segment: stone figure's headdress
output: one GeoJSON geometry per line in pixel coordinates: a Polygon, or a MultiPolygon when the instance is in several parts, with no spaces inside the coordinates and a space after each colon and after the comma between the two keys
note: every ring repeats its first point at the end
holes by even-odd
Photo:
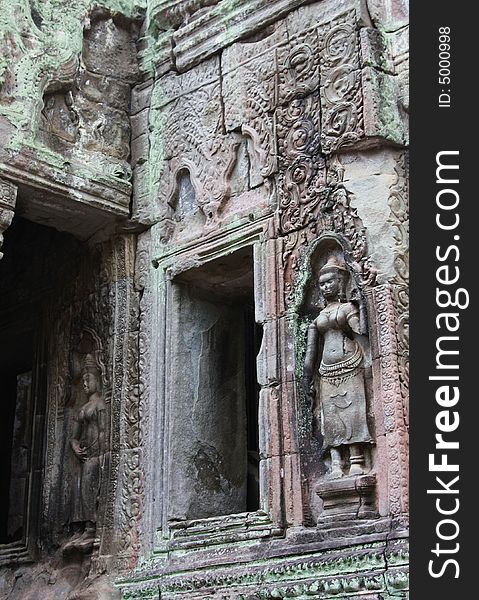
{"type": "Polygon", "coordinates": [[[334,272],[340,272],[344,276],[349,273],[344,263],[338,259],[335,255],[331,255],[328,259],[325,264],[321,269],[319,273],[320,275],[322,274],[334,272]]]}
{"type": "Polygon", "coordinates": [[[83,374],[90,373],[94,374],[101,378],[101,370],[95,358],[92,354],[88,353],[84,358],[83,367],[83,374]]]}

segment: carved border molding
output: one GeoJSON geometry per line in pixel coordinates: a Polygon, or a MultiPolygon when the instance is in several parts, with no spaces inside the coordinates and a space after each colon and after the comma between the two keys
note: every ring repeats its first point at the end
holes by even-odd
{"type": "MultiPolygon", "coordinates": [[[[108,467],[101,485],[97,526],[97,541],[92,557],[92,573],[129,568],[135,565],[139,554],[139,524],[143,508],[143,463],[141,456],[143,442],[142,403],[138,371],[139,322],[138,292],[133,285],[136,237],[131,234],[119,236],[102,245],[101,256],[96,256],[99,268],[91,285],[92,293],[77,298],[69,311],[64,309],[70,302],[70,288],[56,298],[58,313],[51,313],[61,315],[50,328],[50,342],[56,350],[49,355],[55,358],[48,363],[48,394],[46,466],[45,472],[49,474],[43,488],[43,517],[44,527],[53,522],[60,508],[53,489],[61,475],[63,446],[59,442],[62,438],[65,402],[68,394],[69,356],[78,333],[87,329],[93,331],[101,344],[105,367],[105,400],[109,408],[110,449],[108,467]]],[[[57,531],[44,531],[44,536],[58,536],[57,531]]]]}
{"type": "Polygon", "coordinates": [[[155,598],[175,599],[184,597],[195,598],[203,597],[207,589],[211,597],[225,600],[233,597],[244,600],[251,599],[265,600],[275,597],[310,597],[338,598],[355,598],[358,593],[372,592],[378,594],[391,593],[394,597],[405,598],[408,587],[408,550],[406,541],[397,540],[386,543],[374,543],[301,556],[288,556],[282,559],[272,558],[265,560],[220,567],[207,571],[200,570],[182,574],[164,573],[153,580],[149,576],[143,580],[139,577],[137,581],[125,579],[118,582],[124,600],[135,600],[155,598]]]}
{"type": "Polygon", "coordinates": [[[382,466],[378,471],[378,478],[383,478],[383,483],[377,488],[386,492],[388,512],[393,516],[402,517],[409,512],[409,480],[408,467],[409,455],[407,422],[405,411],[407,400],[407,389],[401,376],[398,328],[398,316],[394,301],[392,285],[386,284],[366,291],[372,327],[371,338],[373,361],[373,375],[376,389],[374,408],[379,459],[382,466]]]}
{"type": "MultiPolygon", "coordinates": [[[[226,46],[269,25],[292,10],[308,2],[308,0],[278,0],[271,2],[260,0],[244,0],[234,3],[233,8],[227,0],[156,0],[151,6],[151,19],[163,30],[166,24],[171,27],[179,27],[173,34],[174,45],[173,52],[175,64],[179,71],[185,71],[208,58],[226,46]],[[188,17],[201,8],[207,9],[189,22],[188,17]]],[[[163,36],[168,37],[172,35],[170,30],[163,36]]]]}
{"type": "Polygon", "coordinates": [[[390,188],[390,196],[388,202],[391,212],[389,220],[393,229],[395,238],[394,259],[395,275],[391,280],[395,305],[398,315],[398,352],[400,356],[400,374],[403,385],[408,389],[409,373],[409,238],[409,213],[408,190],[408,154],[404,153],[399,157],[396,169],[396,180],[390,188]]]}
{"type": "MultiPolygon", "coordinates": [[[[113,243],[113,273],[115,305],[116,307],[113,337],[112,408],[112,445],[115,451],[112,455],[112,464],[108,492],[105,498],[105,521],[108,525],[109,531],[117,541],[117,560],[123,560],[130,567],[135,564],[139,554],[140,547],[139,525],[143,509],[144,489],[143,462],[141,457],[143,442],[143,401],[139,377],[138,364],[139,325],[138,316],[138,297],[133,285],[133,279],[135,255],[135,236],[119,236],[113,243]],[[119,499],[119,512],[117,516],[115,498],[119,499]]],[[[100,548],[100,554],[110,554],[112,549],[110,545],[105,543],[104,548],[100,548]]]]}

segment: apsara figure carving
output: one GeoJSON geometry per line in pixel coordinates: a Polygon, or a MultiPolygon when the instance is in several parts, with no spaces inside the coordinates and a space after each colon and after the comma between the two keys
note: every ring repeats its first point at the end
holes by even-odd
{"type": "Polygon", "coordinates": [[[324,449],[330,452],[331,462],[331,478],[338,478],[344,476],[343,461],[349,451],[349,468],[348,475],[354,476],[363,474],[366,469],[363,445],[372,440],[368,427],[364,375],[364,361],[363,350],[355,337],[361,333],[359,308],[357,304],[346,299],[346,285],[350,276],[345,264],[339,261],[335,256],[331,256],[319,272],[319,287],[326,304],[308,330],[303,383],[306,393],[314,397],[314,414],[320,420],[324,449]],[[319,368],[315,376],[315,368],[319,362],[319,368]]]}

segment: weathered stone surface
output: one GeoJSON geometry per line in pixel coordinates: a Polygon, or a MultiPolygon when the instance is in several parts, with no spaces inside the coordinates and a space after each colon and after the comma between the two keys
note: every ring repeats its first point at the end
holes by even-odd
{"type": "Polygon", "coordinates": [[[0,593],[12,600],[55,597],[60,600],[217,598],[332,597],[371,600],[407,598],[408,256],[407,154],[408,66],[406,4],[358,0],[118,0],[33,3],[1,0],[5,60],[0,62],[0,232],[6,235],[0,267],[0,345],[12,351],[0,360],[2,382],[13,381],[7,400],[5,468],[10,475],[0,517],[0,593]],[[31,371],[36,404],[29,404],[26,382],[31,371]],[[340,419],[355,436],[346,439],[340,419]]]}
{"type": "Polygon", "coordinates": [[[406,90],[398,90],[398,86],[404,85],[398,77],[394,77],[367,66],[362,72],[363,88],[365,92],[363,109],[365,134],[370,137],[378,136],[402,144],[407,143],[407,124],[401,112],[401,106],[408,94],[406,90]]]}
{"type": "Polygon", "coordinates": [[[172,324],[172,334],[177,343],[170,346],[172,369],[176,374],[170,384],[171,403],[170,414],[171,440],[169,469],[177,471],[177,476],[171,481],[169,495],[170,519],[174,521],[242,512],[246,511],[246,454],[241,454],[244,443],[246,413],[240,402],[243,395],[243,361],[244,351],[239,333],[234,331],[235,323],[241,324],[241,318],[237,311],[208,302],[195,296],[194,292],[177,285],[175,291],[177,314],[172,324]],[[221,372],[221,357],[226,360],[232,370],[221,372]],[[224,353],[232,356],[230,361],[224,353]],[[185,369],[189,377],[184,377],[185,369]]]}
{"type": "Polygon", "coordinates": [[[78,80],[78,84],[84,95],[88,100],[98,103],[106,103],[113,107],[127,112],[129,108],[130,90],[130,85],[124,81],[118,79],[113,76],[106,76],[97,74],[86,70],[82,70],[78,80]]]}
{"type": "Polygon", "coordinates": [[[82,56],[86,69],[99,74],[115,78],[119,76],[127,81],[135,82],[138,76],[138,65],[136,57],[136,48],[129,29],[122,23],[112,18],[104,18],[92,22],[85,32],[83,43],[83,51],[82,56]]]}
{"type": "Polygon", "coordinates": [[[367,5],[371,16],[377,27],[385,31],[394,31],[408,26],[409,18],[409,6],[407,0],[388,0],[384,1],[376,0],[367,0],[367,5]]]}
{"type": "Polygon", "coordinates": [[[399,158],[399,153],[380,151],[369,151],[358,154],[344,154],[341,158],[341,162],[344,167],[344,177],[345,185],[352,194],[352,204],[361,216],[365,227],[368,233],[368,243],[372,251],[371,255],[378,272],[378,279],[381,283],[392,277],[394,270],[394,256],[390,249],[394,247],[394,232],[388,222],[390,209],[384,199],[389,197],[391,188],[397,177],[395,170],[399,158]]]}
{"type": "Polygon", "coordinates": [[[214,54],[226,46],[273,23],[290,10],[302,4],[305,0],[279,0],[273,4],[258,0],[247,0],[231,7],[230,8],[224,0],[213,7],[205,11],[189,23],[180,28],[174,36],[175,45],[174,52],[176,66],[180,70],[185,70],[214,54]]]}

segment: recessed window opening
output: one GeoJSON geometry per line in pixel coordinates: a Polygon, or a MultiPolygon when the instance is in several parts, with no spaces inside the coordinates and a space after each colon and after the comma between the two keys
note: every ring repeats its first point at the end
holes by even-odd
{"type": "Polygon", "coordinates": [[[256,358],[261,344],[262,330],[254,321],[254,296],[252,247],[248,247],[184,273],[173,281],[171,332],[171,374],[169,390],[171,431],[170,444],[170,477],[169,518],[174,521],[218,516],[259,510],[259,450],[258,407],[259,390],[256,371],[256,358]]]}

